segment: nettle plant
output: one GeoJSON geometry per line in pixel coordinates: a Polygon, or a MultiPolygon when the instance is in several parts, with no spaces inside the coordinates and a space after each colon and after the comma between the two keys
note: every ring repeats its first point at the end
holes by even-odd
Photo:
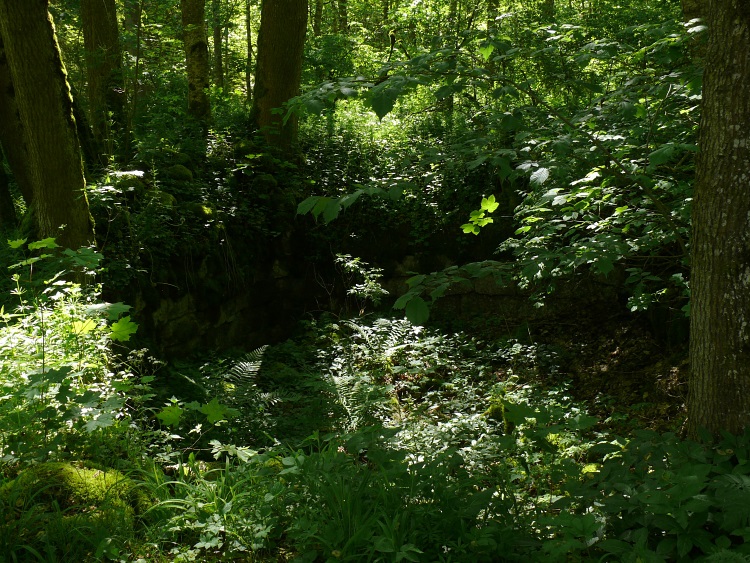
{"type": "Polygon", "coordinates": [[[99,287],[72,280],[90,279],[102,256],[88,248],[58,252],[54,238],[28,243],[26,240],[9,241],[10,248],[25,254],[22,260],[11,266],[13,286],[11,301],[0,306],[0,383],[3,395],[0,404],[0,463],[12,464],[97,454],[84,451],[98,441],[91,436],[117,428],[127,433],[127,398],[142,384],[125,371],[114,372],[109,358],[113,343],[127,341],[138,327],[126,314],[130,307],[120,303],[105,303],[99,298],[99,287]]]}

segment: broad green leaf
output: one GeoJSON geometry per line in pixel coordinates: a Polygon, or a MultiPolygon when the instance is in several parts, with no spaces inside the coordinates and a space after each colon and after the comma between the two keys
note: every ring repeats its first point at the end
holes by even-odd
{"type": "Polygon", "coordinates": [[[50,237],[42,240],[33,242],[28,244],[28,250],[35,250],[47,248],[48,249],[57,248],[61,247],[56,243],[54,238],[50,237]]]}
{"type": "Polygon", "coordinates": [[[496,47],[492,44],[488,44],[488,45],[481,47],[478,49],[480,54],[481,54],[485,61],[489,60],[489,59],[493,52],[495,48],[496,47]]]}
{"type": "Polygon", "coordinates": [[[496,200],[494,195],[490,195],[489,197],[482,199],[481,204],[481,208],[492,214],[499,206],[499,204],[496,200]]]}
{"type": "Polygon", "coordinates": [[[114,340],[122,342],[127,342],[133,334],[137,331],[138,325],[137,323],[131,322],[131,316],[126,316],[114,323],[113,323],[110,329],[111,330],[110,337],[114,340]]]}
{"type": "Polygon", "coordinates": [[[476,235],[480,234],[480,229],[476,224],[472,223],[468,223],[461,226],[462,230],[465,234],[469,234],[470,233],[476,235]]]}
{"type": "Polygon", "coordinates": [[[403,309],[407,305],[410,300],[414,298],[415,293],[411,292],[407,292],[406,294],[400,296],[396,301],[393,306],[394,309],[403,309]]]}
{"type": "Polygon", "coordinates": [[[550,174],[549,169],[543,167],[539,167],[531,174],[530,179],[530,183],[535,186],[540,186],[544,184],[548,179],[550,174]]]}
{"type": "Polygon", "coordinates": [[[443,283],[431,292],[430,291],[430,296],[433,301],[437,300],[444,295],[446,291],[449,287],[449,283],[443,283]]]}
{"type": "Polygon", "coordinates": [[[426,276],[426,275],[422,274],[418,274],[407,279],[406,282],[409,287],[412,288],[420,284],[425,280],[426,276]]]}
{"type": "Polygon", "coordinates": [[[340,205],[345,209],[349,207],[358,200],[360,196],[365,192],[360,189],[339,199],[340,205]]]}
{"type": "Polygon", "coordinates": [[[317,219],[320,214],[323,213],[331,199],[330,197],[319,196],[319,197],[312,209],[311,212],[316,219],[317,219]]]}
{"type": "Polygon", "coordinates": [[[209,403],[203,405],[199,411],[205,415],[210,423],[214,424],[227,418],[228,410],[226,406],[220,404],[217,398],[214,397],[209,403]]]}
{"type": "Polygon", "coordinates": [[[23,238],[25,239],[8,240],[7,242],[10,248],[13,249],[17,249],[21,247],[22,245],[26,243],[27,239],[23,238]]]}
{"type": "Polygon", "coordinates": [[[595,265],[596,270],[602,274],[607,275],[615,268],[611,259],[606,257],[598,259],[595,265]]]}
{"type": "Polygon", "coordinates": [[[311,211],[316,205],[321,197],[322,196],[310,196],[304,200],[298,205],[297,210],[297,214],[302,215],[307,213],[311,211]]]}
{"type": "Polygon", "coordinates": [[[178,425],[182,417],[184,410],[180,406],[176,405],[171,405],[163,408],[156,416],[159,419],[166,425],[174,427],[178,425]]]}
{"type": "Polygon", "coordinates": [[[467,164],[467,169],[469,170],[473,170],[480,166],[482,164],[488,159],[487,155],[482,155],[467,164]]]}
{"type": "Polygon", "coordinates": [[[423,326],[429,318],[429,307],[422,297],[416,296],[407,303],[405,310],[407,319],[415,326],[423,326]]]}
{"type": "Polygon", "coordinates": [[[649,154],[649,163],[653,166],[657,166],[665,163],[672,159],[676,151],[676,147],[673,143],[669,143],[664,145],[658,149],[649,154]]]}
{"type": "Polygon", "coordinates": [[[396,101],[402,90],[402,83],[387,80],[376,86],[370,90],[370,105],[380,120],[393,110],[396,101]]]}
{"type": "Polygon", "coordinates": [[[332,221],[337,218],[342,208],[338,200],[330,200],[326,206],[323,212],[323,219],[326,224],[332,221]]]}
{"type": "Polygon", "coordinates": [[[99,316],[103,314],[106,315],[109,320],[115,320],[122,314],[128,312],[132,307],[121,302],[116,303],[99,303],[88,306],[84,310],[86,315],[91,316],[99,316]]]}
{"type": "Polygon", "coordinates": [[[89,319],[83,321],[73,321],[73,332],[78,335],[86,334],[92,331],[96,326],[95,320],[89,319]]]}

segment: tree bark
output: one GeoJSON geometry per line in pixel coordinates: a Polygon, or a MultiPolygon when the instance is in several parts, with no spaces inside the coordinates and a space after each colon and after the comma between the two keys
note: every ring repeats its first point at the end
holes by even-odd
{"type": "Polygon", "coordinates": [[[184,48],[185,47],[188,84],[188,114],[198,120],[206,127],[211,115],[208,93],[210,70],[205,20],[205,0],[181,0],[184,48]]]}
{"type": "Polygon", "coordinates": [[[219,88],[224,88],[224,75],[223,54],[222,50],[223,44],[223,20],[221,6],[221,0],[212,0],[212,16],[213,46],[213,57],[214,61],[213,72],[214,85],[219,88]]]}
{"type": "Polygon", "coordinates": [[[733,433],[741,433],[750,424],[750,191],[747,184],[750,179],[750,12],[744,0],[710,0],[704,4],[704,16],[709,29],[703,85],[703,102],[693,210],[691,296],[691,371],[688,433],[692,437],[699,437],[699,428],[706,428],[713,436],[723,430],[733,433]]]}
{"type": "Polygon", "coordinates": [[[321,34],[321,28],[323,8],[323,0],[315,0],[315,6],[313,18],[313,35],[318,38],[321,34]]]}
{"type": "Polygon", "coordinates": [[[253,101],[253,115],[255,123],[261,131],[269,145],[287,151],[297,141],[297,116],[292,116],[283,125],[283,113],[278,113],[285,103],[299,93],[302,67],[302,58],[307,22],[307,0],[264,0],[261,9],[261,23],[258,41],[258,54],[253,101]]]}
{"type": "Polygon", "coordinates": [[[347,34],[349,29],[348,16],[348,0],[337,0],[338,10],[338,20],[339,24],[338,29],[338,33],[343,35],[347,34]]]}
{"type": "Polygon", "coordinates": [[[253,50],[252,39],[251,16],[251,4],[252,0],[246,0],[245,9],[246,37],[247,48],[246,65],[246,101],[249,106],[252,101],[253,79],[253,50]]]}
{"type": "Polygon", "coordinates": [[[25,138],[27,142],[33,192],[34,217],[40,237],[55,237],[60,245],[70,248],[88,246],[94,242],[93,227],[86,197],[79,142],[77,137],[71,95],[48,7],[48,0],[0,0],[0,31],[3,36],[25,138]]]}
{"type": "Polygon", "coordinates": [[[9,179],[5,171],[3,164],[3,157],[2,150],[0,150],[0,231],[14,228],[17,224],[17,218],[14,204],[9,187],[9,179]]]}
{"type": "Polygon", "coordinates": [[[29,165],[28,149],[23,132],[23,128],[20,117],[20,113],[16,101],[16,93],[11,76],[11,72],[5,50],[1,28],[0,30],[0,145],[4,147],[5,156],[27,207],[31,206],[33,195],[33,190],[29,165]]]}
{"type": "Polygon", "coordinates": [[[97,147],[97,159],[101,165],[106,165],[114,152],[115,135],[110,129],[110,118],[117,131],[123,119],[122,53],[120,43],[115,0],[81,0],[81,17],[83,32],[88,84],[89,120],[97,147]]]}

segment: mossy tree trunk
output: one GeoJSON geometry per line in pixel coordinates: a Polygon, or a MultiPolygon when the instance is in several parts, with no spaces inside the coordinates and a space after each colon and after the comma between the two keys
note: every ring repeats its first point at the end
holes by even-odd
{"type": "Polygon", "coordinates": [[[72,98],[48,6],[48,0],[0,0],[0,27],[12,76],[16,99],[28,151],[28,162],[32,183],[34,216],[40,237],[55,237],[62,246],[73,248],[90,245],[94,242],[93,227],[86,197],[80,149],[73,112],[72,98]]]}
{"type": "Polygon", "coordinates": [[[31,207],[33,192],[27,145],[23,133],[19,110],[16,101],[16,94],[4,45],[1,28],[0,31],[0,144],[3,148],[15,181],[23,197],[27,207],[31,207]]]}
{"type": "Polygon", "coordinates": [[[219,88],[224,88],[224,71],[223,48],[223,33],[224,25],[221,0],[212,0],[212,12],[211,16],[212,20],[213,52],[213,75],[214,85],[219,88]]]}
{"type": "Polygon", "coordinates": [[[251,4],[252,0],[246,0],[245,7],[246,41],[246,67],[245,71],[246,91],[246,102],[248,106],[250,105],[252,100],[253,78],[253,53],[251,15],[251,4]]]}
{"type": "Polygon", "coordinates": [[[106,165],[114,152],[114,143],[123,120],[122,54],[120,43],[115,0],[81,0],[81,17],[83,32],[88,85],[87,86],[89,117],[97,150],[97,159],[101,165],[106,165]]]}
{"type": "Polygon", "coordinates": [[[277,112],[286,102],[299,93],[302,67],[302,58],[307,24],[308,0],[263,0],[261,12],[261,23],[258,40],[258,51],[253,102],[253,115],[255,123],[264,136],[268,144],[287,151],[296,143],[298,130],[296,116],[291,116],[284,125],[283,114],[277,112]]]}
{"type": "Polygon", "coordinates": [[[703,84],[703,102],[692,221],[691,326],[690,356],[691,364],[688,432],[693,437],[699,437],[699,428],[705,428],[715,436],[721,431],[740,433],[750,425],[750,190],[747,186],[750,182],[750,10],[745,0],[710,0],[702,6],[709,33],[703,84]]]}
{"type": "Polygon", "coordinates": [[[17,217],[13,200],[9,186],[9,179],[5,171],[3,164],[3,157],[2,150],[0,150],[0,232],[17,226],[17,217]]]}
{"type": "Polygon", "coordinates": [[[188,114],[203,124],[204,128],[207,127],[211,114],[208,94],[210,70],[205,18],[205,0],[181,0],[184,49],[185,47],[188,85],[188,114]]]}

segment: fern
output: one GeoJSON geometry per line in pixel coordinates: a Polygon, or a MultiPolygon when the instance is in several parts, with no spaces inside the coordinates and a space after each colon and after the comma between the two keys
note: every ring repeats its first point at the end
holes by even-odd
{"type": "Polygon", "coordinates": [[[262,364],[263,357],[268,345],[264,345],[246,354],[237,362],[224,375],[225,380],[235,384],[250,383],[255,383],[255,380],[262,364]]]}
{"type": "Polygon", "coordinates": [[[711,486],[715,491],[716,503],[723,515],[723,529],[730,532],[737,529],[746,527],[750,525],[750,476],[744,475],[725,474],[718,477],[711,486]]]}

